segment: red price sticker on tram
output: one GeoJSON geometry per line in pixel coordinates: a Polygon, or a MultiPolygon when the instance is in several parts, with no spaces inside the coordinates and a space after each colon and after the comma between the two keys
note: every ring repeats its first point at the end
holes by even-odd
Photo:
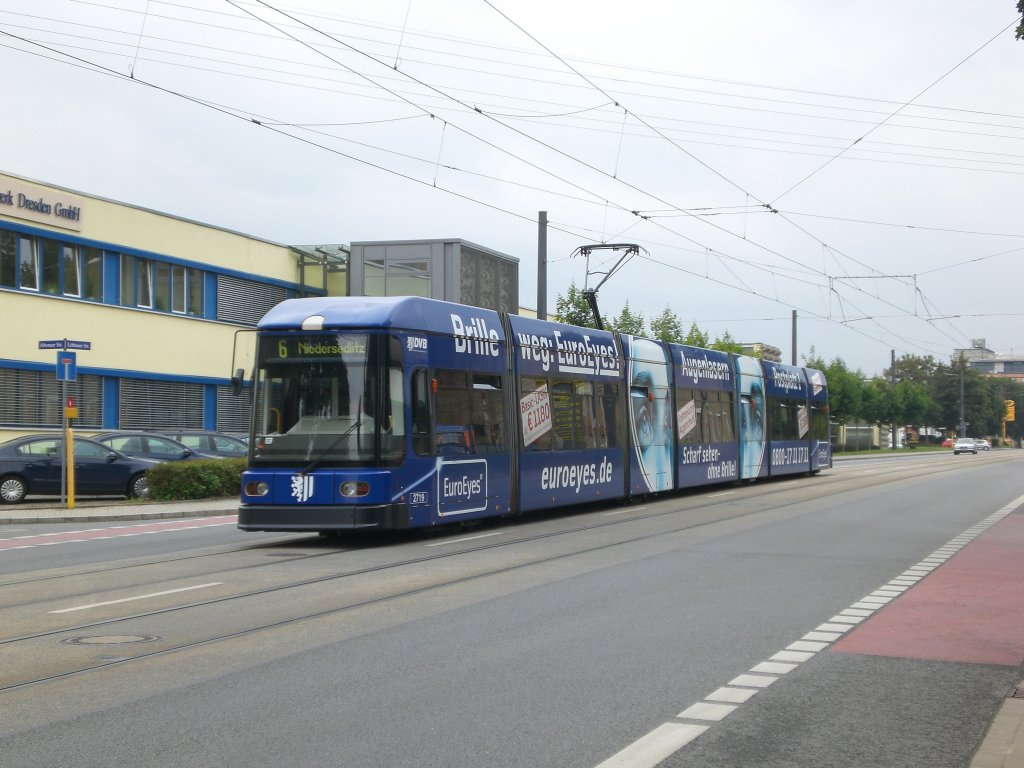
{"type": "Polygon", "coordinates": [[[520,404],[524,442],[527,446],[552,429],[550,401],[546,385],[536,390],[521,397],[520,404]]]}

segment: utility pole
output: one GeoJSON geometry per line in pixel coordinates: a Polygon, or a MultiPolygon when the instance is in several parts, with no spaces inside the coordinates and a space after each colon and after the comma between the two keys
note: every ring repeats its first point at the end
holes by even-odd
{"type": "Polygon", "coordinates": [[[540,211],[538,222],[538,270],[537,303],[537,317],[542,320],[547,320],[547,305],[546,301],[547,293],[547,211],[540,211]]]}
{"type": "MultiPolygon", "coordinates": [[[[895,368],[896,360],[896,354],[894,348],[891,352],[891,384],[894,389],[896,385],[896,372],[895,368]]],[[[893,450],[897,450],[897,430],[895,422],[895,418],[893,418],[891,424],[891,446],[893,450]]]]}
{"type": "Polygon", "coordinates": [[[793,309],[792,312],[792,344],[791,363],[794,367],[797,366],[797,310],[793,309]]]}
{"type": "Polygon", "coordinates": [[[961,355],[960,382],[960,413],[959,436],[962,437],[966,437],[966,427],[964,409],[964,361],[961,355]]]}

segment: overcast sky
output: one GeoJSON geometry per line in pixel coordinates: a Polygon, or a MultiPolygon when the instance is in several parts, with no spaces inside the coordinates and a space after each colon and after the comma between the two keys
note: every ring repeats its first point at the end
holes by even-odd
{"type": "Polygon", "coordinates": [[[596,284],[609,252],[582,261],[572,251],[593,243],[637,243],[643,250],[602,285],[600,299],[604,314],[616,315],[624,304],[650,318],[669,305],[688,327],[776,345],[791,359],[791,310],[798,311],[798,359],[812,351],[873,376],[889,365],[890,351],[944,359],[979,338],[999,354],[1024,355],[1024,221],[1024,41],[1017,41],[1015,0],[703,1],[509,0],[298,0],[294,3],[215,0],[5,0],[0,7],[0,66],[5,74],[2,171],[289,244],[459,237],[520,258],[520,303],[536,307],[537,211],[549,213],[549,310],[570,282],[596,284]]]}

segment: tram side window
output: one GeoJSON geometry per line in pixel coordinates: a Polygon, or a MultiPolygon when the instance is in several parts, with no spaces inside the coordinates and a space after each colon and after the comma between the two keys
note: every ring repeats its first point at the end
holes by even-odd
{"type": "MultiPolygon", "coordinates": [[[[620,430],[618,385],[577,380],[524,377],[520,381],[520,394],[525,401],[532,393],[546,391],[550,407],[549,427],[539,434],[528,425],[521,425],[525,443],[527,434],[531,438],[525,446],[528,450],[565,450],[619,447],[620,430]]],[[[545,419],[541,416],[541,425],[545,419]]]]}
{"type": "Polygon", "coordinates": [[[829,419],[829,414],[827,405],[820,403],[812,403],[811,408],[811,437],[818,440],[827,441],[830,439],[829,419]]]}
{"type": "Polygon", "coordinates": [[[707,396],[707,403],[705,421],[708,426],[706,432],[708,442],[732,442],[737,439],[734,416],[734,400],[731,392],[719,391],[704,392],[707,396]]]}
{"type": "Polygon", "coordinates": [[[458,370],[439,370],[434,371],[435,393],[435,415],[434,442],[438,455],[456,455],[501,452],[506,450],[506,427],[504,423],[504,398],[502,376],[476,373],[458,370]]]}
{"type": "Polygon", "coordinates": [[[710,390],[676,389],[677,423],[683,427],[693,424],[680,438],[682,444],[733,442],[736,438],[732,393],[710,390]]]}
{"type": "Polygon", "coordinates": [[[427,371],[423,369],[418,369],[413,373],[412,382],[412,401],[411,405],[413,449],[418,456],[432,456],[431,434],[429,404],[430,400],[427,371]]]}
{"type": "Polygon", "coordinates": [[[805,404],[802,400],[787,398],[769,397],[768,402],[768,409],[770,429],[770,439],[775,440],[795,440],[800,439],[799,426],[799,408],[805,404]]]}

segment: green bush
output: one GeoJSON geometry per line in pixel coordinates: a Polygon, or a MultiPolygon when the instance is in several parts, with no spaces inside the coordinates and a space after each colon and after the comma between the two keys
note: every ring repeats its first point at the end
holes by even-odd
{"type": "Polygon", "coordinates": [[[246,466],[246,459],[212,459],[208,460],[180,461],[163,462],[155,466],[147,472],[150,498],[165,501],[223,497],[240,495],[241,475],[246,466]]]}

